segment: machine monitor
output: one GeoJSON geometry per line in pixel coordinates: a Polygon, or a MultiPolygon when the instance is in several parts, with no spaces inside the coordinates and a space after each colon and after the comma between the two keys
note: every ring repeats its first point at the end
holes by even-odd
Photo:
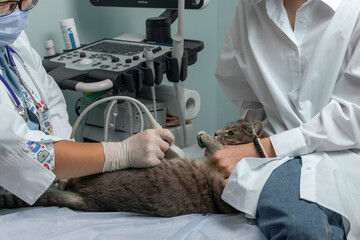
{"type": "MultiPolygon", "coordinates": [[[[178,0],[90,0],[91,3],[96,6],[104,6],[123,7],[146,8],[152,8],[173,9],[177,9],[178,5],[178,0]]],[[[210,0],[185,0],[185,8],[188,9],[201,9],[206,7],[209,1],[210,0]]]]}

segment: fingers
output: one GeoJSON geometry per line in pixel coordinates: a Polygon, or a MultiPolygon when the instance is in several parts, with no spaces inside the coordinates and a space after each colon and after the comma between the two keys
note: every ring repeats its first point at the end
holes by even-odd
{"type": "Polygon", "coordinates": [[[227,178],[229,177],[233,170],[234,169],[227,166],[216,166],[218,170],[222,173],[223,177],[227,178]]]}
{"type": "Polygon", "coordinates": [[[160,149],[157,149],[156,152],[156,156],[157,160],[161,161],[165,156],[165,152],[160,149]]]}
{"type": "Polygon", "coordinates": [[[210,155],[210,159],[211,163],[216,164],[214,165],[218,166],[218,164],[221,160],[221,158],[218,153],[216,153],[212,155],[211,155],[209,151],[205,151],[205,154],[209,154],[210,155]]]}
{"type": "Polygon", "coordinates": [[[155,129],[159,132],[158,133],[163,140],[167,142],[171,145],[174,143],[175,139],[174,135],[167,129],[155,129]]]}
{"type": "Polygon", "coordinates": [[[151,162],[150,167],[153,167],[159,165],[162,161],[162,159],[155,159],[151,162]]]}
{"type": "Polygon", "coordinates": [[[235,158],[229,157],[223,154],[223,151],[220,150],[212,155],[210,158],[211,163],[214,164],[217,169],[222,173],[225,178],[229,177],[232,172],[239,161],[239,160],[235,158]]]}
{"type": "Polygon", "coordinates": [[[212,156],[210,152],[206,149],[204,153],[204,156],[211,158],[211,156],[212,156]]]}
{"type": "Polygon", "coordinates": [[[130,143],[131,142],[129,150],[131,154],[131,166],[137,168],[147,167],[151,167],[160,164],[162,160],[165,156],[165,152],[169,149],[170,145],[174,142],[174,136],[169,130],[165,129],[148,129],[133,136],[129,138],[130,143]]]}
{"type": "Polygon", "coordinates": [[[158,148],[153,148],[143,153],[146,154],[140,157],[142,157],[140,161],[143,163],[134,166],[138,168],[153,167],[161,163],[162,159],[164,159],[165,153],[158,148]]]}
{"type": "MultiPolygon", "coordinates": [[[[161,151],[164,153],[165,152],[169,149],[170,145],[173,144],[175,139],[173,134],[167,129],[154,129],[154,133],[155,131],[158,136],[159,136],[158,143],[159,146],[161,151]]],[[[158,158],[160,159],[164,158],[162,157],[163,158],[158,158]]]]}
{"type": "Polygon", "coordinates": [[[169,148],[170,146],[168,142],[164,141],[160,141],[159,144],[160,149],[162,152],[166,152],[169,148]]]}
{"type": "Polygon", "coordinates": [[[228,178],[226,178],[223,183],[223,187],[225,187],[228,181],[228,178]]]}
{"type": "Polygon", "coordinates": [[[162,149],[166,151],[168,149],[168,145],[169,145],[173,144],[174,140],[174,136],[173,135],[169,130],[165,129],[148,129],[144,131],[137,134],[138,136],[138,141],[142,142],[145,145],[152,144],[156,143],[156,144],[161,146],[162,149]]]}

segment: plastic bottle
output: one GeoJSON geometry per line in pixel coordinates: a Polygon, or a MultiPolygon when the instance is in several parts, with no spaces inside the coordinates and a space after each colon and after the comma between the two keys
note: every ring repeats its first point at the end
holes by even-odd
{"type": "Polygon", "coordinates": [[[60,25],[62,30],[64,41],[66,49],[72,49],[80,47],[80,41],[78,37],[78,34],[76,29],[75,22],[73,18],[68,18],[70,19],[65,19],[60,21],[60,25]]]}
{"type": "Polygon", "coordinates": [[[53,40],[48,40],[44,42],[45,47],[47,51],[47,56],[52,56],[56,54],[55,47],[53,40]]]}

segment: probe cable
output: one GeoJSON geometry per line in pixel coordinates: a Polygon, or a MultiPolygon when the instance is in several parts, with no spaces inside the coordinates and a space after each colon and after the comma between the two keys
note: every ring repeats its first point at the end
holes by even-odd
{"type": "MultiPolygon", "coordinates": [[[[125,96],[114,96],[110,97],[104,98],[93,103],[86,108],[84,110],[80,115],[76,121],[73,128],[70,139],[73,139],[77,129],[81,121],[88,112],[95,107],[100,104],[108,101],[117,100],[125,100],[129,101],[135,105],[138,108],[139,112],[144,111],[148,118],[150,123],[150,127],[154,129],[162,129],[161,125],[157,122],[151,114],[150,112],[144,104],[137,100],[133,98],[125,96]]],[[[176,145],[172,144],[166,153],[167,158],[171,158],[176,157],[184,158],[185,156],[184,152],[178,147],[176,145]]],[[[143,122],[143,118],[142,118],[142,122],[143,122]]],[[[140,114],[141,117],[143,116],[140,114]]]]}

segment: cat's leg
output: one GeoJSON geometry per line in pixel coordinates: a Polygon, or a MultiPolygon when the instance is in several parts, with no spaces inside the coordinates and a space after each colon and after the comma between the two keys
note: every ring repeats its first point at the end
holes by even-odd
{"type": "Polygon", "coordinates": [[[212,154],[213,154],[217,151],[223,149],[223,146],[215,139],[211,137],[205,132],[204,131],[200,131],[197,135],[198,145],[203,148],[205,148],[212,154]]]}
{"type": "Polygon", "coordinates": [[[55,182],[55,186],[57,189],[62,191],[66,189],[68,184],[70,180],[71,179],[60,179],[55,182]]]}

